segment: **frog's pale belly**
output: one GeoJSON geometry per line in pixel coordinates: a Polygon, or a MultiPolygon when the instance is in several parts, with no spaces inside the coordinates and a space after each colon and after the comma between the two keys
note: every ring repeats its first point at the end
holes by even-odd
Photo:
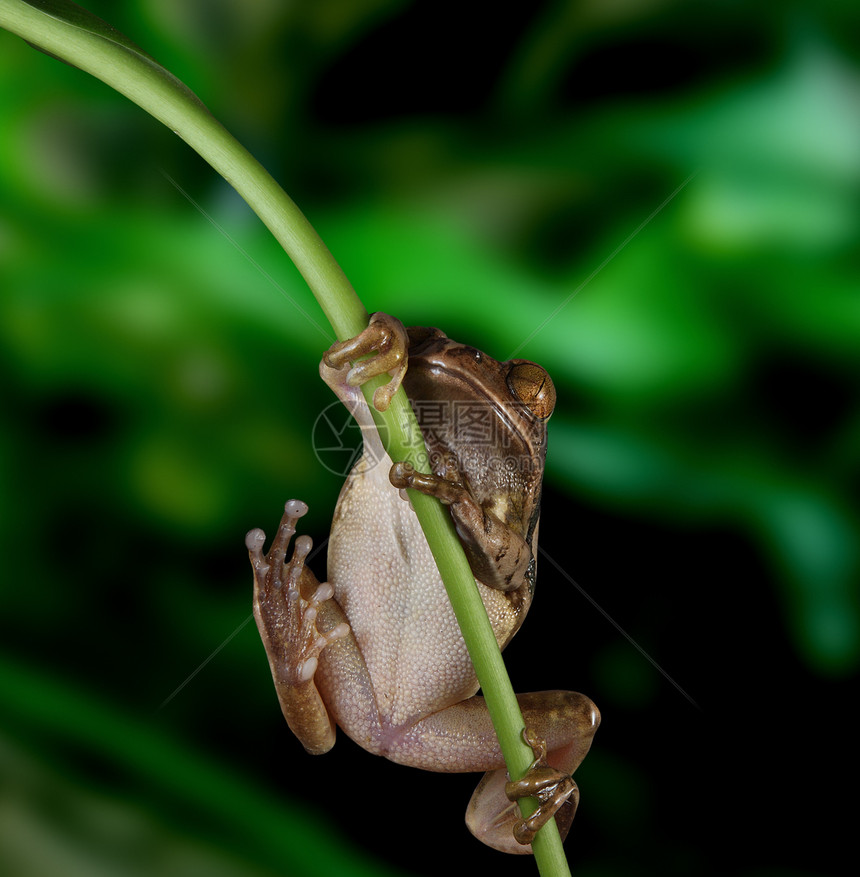
{"type": "MultiPolygon", "coordinates": [[[[367,665],[383,730],[402,728],[431,713],[461,701],[477,692],[477,681],[446,592],[414,511],[387,479],[391,463],[387,457],[373,465],[363,458],[352,472],[340,496],[328,551],[328,577],[335,590],[335,598],[347,617],[367,665]]],[[[504,595],[478,584],[491,612],[507,608],[504,595]]]]}

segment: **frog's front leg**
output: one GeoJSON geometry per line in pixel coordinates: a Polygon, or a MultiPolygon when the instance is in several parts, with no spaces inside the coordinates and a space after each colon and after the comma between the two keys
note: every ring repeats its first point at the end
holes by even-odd
{"type": "Polygon", "coordinates": [[[453,470],[442,476],[418,472],[410,463],[398,462],[392,466],[389,477],[392,484],[400,489],[411,488],[434,497],[450,508],[451,515],[474,576],[485,585],[504,591],[512,590],[521,586],[532,561],[531,548],[523,537],[491,512],[484,509],[453,470]]]}
{"type": "Polygon", "coordinates": [[[394,394],[400,386],[408,364],[408,335],[402,323],[392,316],[382,313],[373,313],[370,318],[368,326],[357,336],[346,341],[336,343],[323,355],[323,362],[326,366],[339,370],[345,365],[353,362],[346,376],[346,383],[351,387],[358,387],[373,377],[387,373],[392,380],[375,390],[373,400],[375,408],[381,412],[387,409],[394,394]],[[372,353],[371,358],[359,359],[372,353]]]}
{"type": "Polygon", "coordinates": [[[261,529],[252,529],[245,538],[254,573],[253,613],[266,650],[282,710],[289,726],[310,754],[321,754],[331,749],[335,740],[334,724],[319,693],[314,678],[321,652],[334,641],[352,635],[341,610],[332,598],[334,588],[328,583],[320,584],[304,562],[312,546],[310,536],[300,536],[296,540],[292,556],[287,562],[286,555],[290,540],[295,532],[297,520],[307,512],[306,503],[292,499],[286,505],[284,514],[269,552],[263,556],[262,549],[266,536],[261,529]]]}

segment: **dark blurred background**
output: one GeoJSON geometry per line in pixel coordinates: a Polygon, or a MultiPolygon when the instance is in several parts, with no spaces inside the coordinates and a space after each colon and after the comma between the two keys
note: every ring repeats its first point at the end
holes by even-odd
{"type": "MultiPolygon", "coordinates": [[[[543,558],[533,614],[506,654],[518,690],[564,687],[587,692],[603,710],[603,725],[578,776],[583,802],[565,848],[578,877],[723,873],[770,877],[849,873],[854,709],[860,641],[858,602],[860,287],[860,62],[856,3],[547,2],[501,7],[397,0],[140,0],[88,3],[189,84],[298,202],[340,261],[369,309],[391,311],[410,324],[436,326],[500,359],[522,355],[546,365],[558,386],[541,527],[541,547],[577,584],[543,558]]],[[[0,870],[11,877],[90,875],[438,874],[448,869],[532,875],[532,862],[489,852],[468,835],[461,816],[477,777],[424,774],[369,756],[344,737],[327,757],[307,757],[283,724],[250,611],[251,577],[242,537],[254,525],[272,532],[286,497],[310,502],[306,531],[323,541],[342,479],[316,460],[310,438],[317,415],[333,400],[315,370],[330,333],[308,290],[256,217],[185,144],[104,85],[0,32],[0,541],[0,870]]]]}

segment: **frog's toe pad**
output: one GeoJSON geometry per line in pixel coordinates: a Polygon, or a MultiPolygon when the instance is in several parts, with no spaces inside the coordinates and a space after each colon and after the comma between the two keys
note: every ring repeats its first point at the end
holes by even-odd
{"type": "MultiPolygon", "coordinates": [[[[300,500],[288,500],[285,505],[285,509],[275,537],[268,553],[264,555],[263,548],[266,537],[262,529],[254,528],[246,534],[245,543],[257,579],[261,584],[268,576],[270,570],[274,570],[275,586],[280,587],[281,567],[286,563],[286,552],[292,537],[295,533],[298,520],[308,512],[308,505],[300,500]]],[[[295,570],[295,578],[301,571],[305,558],[312,548],[312,540],[306,536],[301,536],[296,540],[292,559],[289,564],[291,570],[295,570]]]]}
{"type": "Polygon", "coordinates": [[[299,682],[305,682],[313,678],[317,668],[320,653],[332,642],[348,635],[350,631],[349,625],[345,622],[340,623],[330,630],[321,634],[315,625],[319,602],[310,601],[304,610],[299,637],[299,642],[303,643],[301,660],[297,660],[296,671],[299,682]]]}

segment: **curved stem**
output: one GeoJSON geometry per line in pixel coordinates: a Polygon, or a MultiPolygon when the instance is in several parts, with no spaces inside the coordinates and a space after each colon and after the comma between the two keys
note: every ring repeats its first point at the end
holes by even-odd
{"type": "Polygon", "coordinates": [[[44,0],[38,3],[3,0],[0,4],[0,25],[17,34],[36,47],[93,75],[133,101],[183,139],[235,188],[272,232],[308,283],[338,337],[342,340],[356,335],[367,322],[367,313],[344,273],[302,212],[257,160],[213,117],[203,103],[183,84],[120,33],[73,3],[44,0]]]}
{"type": "MultiPolygon", "coordinates": [[[[236,189],[267,226],[301,272],[340,340],[357,335],[367,325],[368,313],[335,259],[300,210],[256,159],[212,116],[200,100],[182,83],[116,29],[67,0],[0,0],[0,25],[38,48],[95,76],[143,108],[182,138],[236,189]]],[[[531,762],[532,752],[522,739],[523,719],[479,593],[449,515],[436,500],[410,490],[412,502],[440,572],[471,657],[511,776],[520,778],[531,762]]],[[[422,435],[405,393],[400,389],[386,412],[373,414],[385,424],[391,458],[411,462],[419,471],[429,471],[422,435]]],[[[538,867],[544,877],[570,874],[555,824],[551,819],[532,843],[538,867]]],[[[530,815],[537,803],[526,798],[520,803],[525,815],[530,815]]],[[[368,398],[383,378],[364,386],[368,398]]]]}

